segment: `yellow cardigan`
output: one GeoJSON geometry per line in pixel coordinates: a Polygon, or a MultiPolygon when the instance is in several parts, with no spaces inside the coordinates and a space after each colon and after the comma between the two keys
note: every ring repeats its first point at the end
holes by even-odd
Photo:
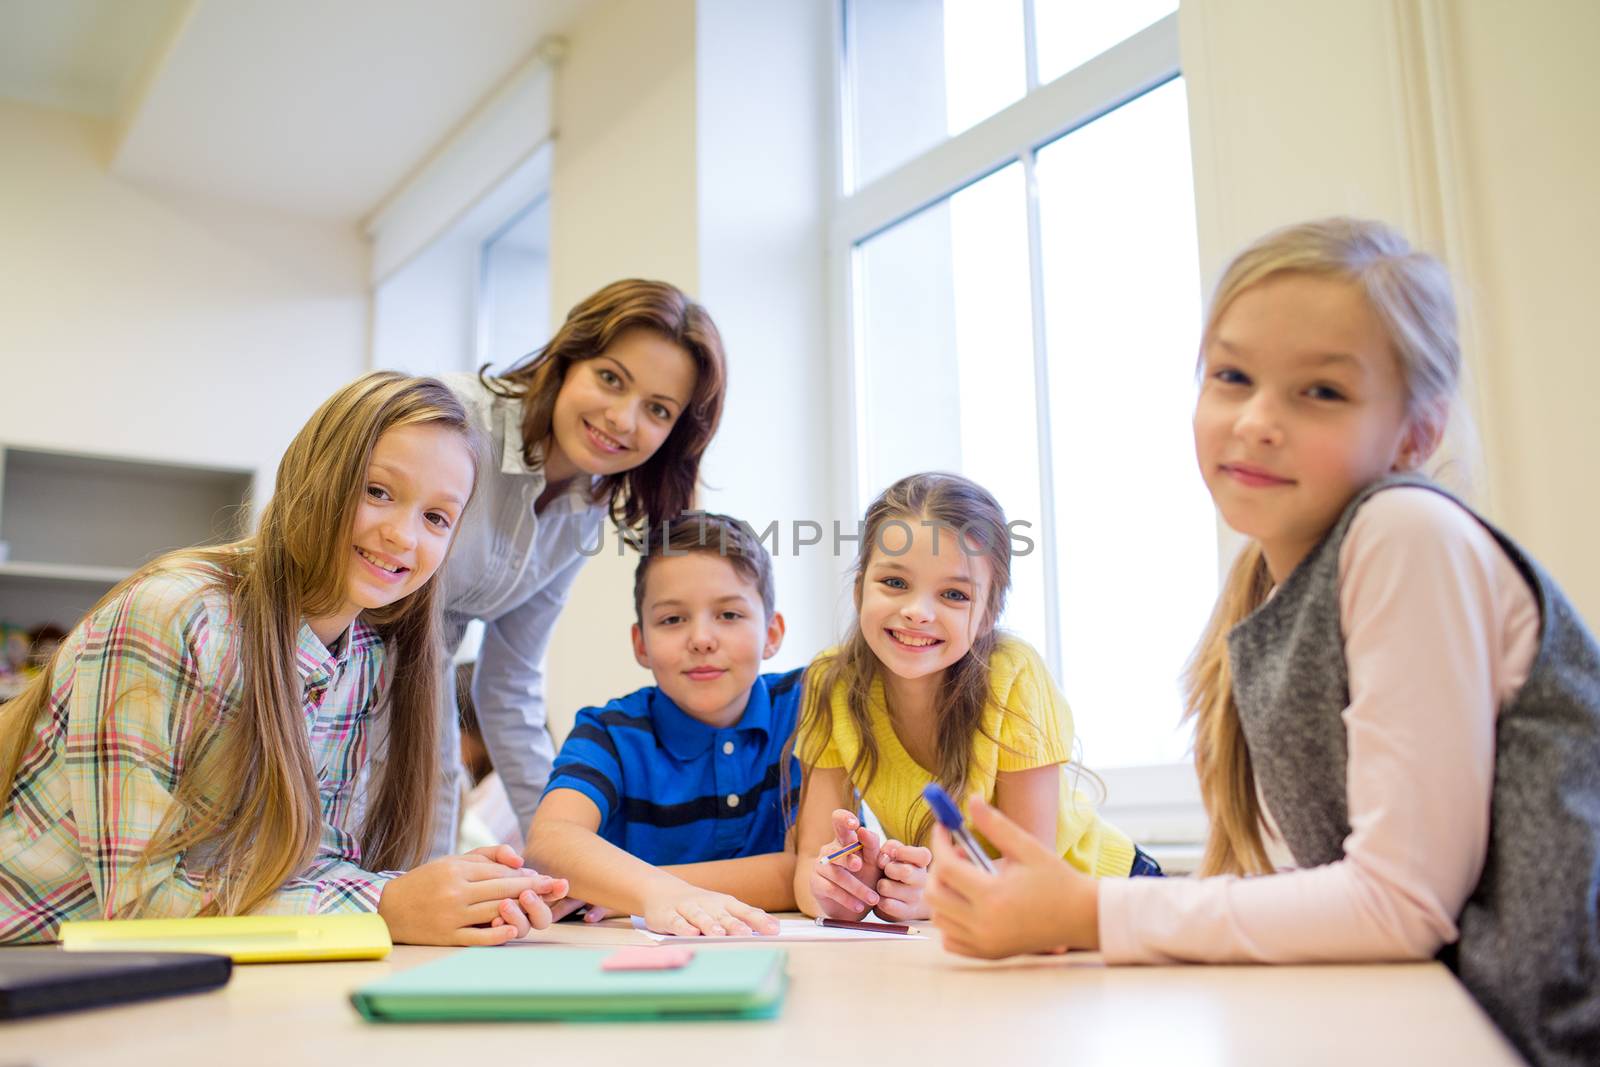
{"type": "MultiPolygon", "coordinates": [[[[966,794],[976,792],[993,801],[997,773],[1066,763],[1071,759],[1073,727],[1070,709],[1037,652],[1024,641],[1005,635],[998,643],[990,661],[991,701],[983,718],[983,730],[976,735],[966,794]]],[[[907,752],[895,732],[887,709],[881,677],[872,683],[869,707],[870,726],[879,752],[878,768],[871,782],[855,784],[889,837],[908,842],[926,810],[921,791],[934,777],[907,752]]],[[[1096,876],[1128,876],[1135,854],[1132,840],[1099,816],[1092,802],[1074,784],[1079,772],[1067,766],[1061,776],[1056,850],[1075,868],[1096,876]]],[[[821,750],[802,733],[798,756],[807,767],[849,769],[861,750],[861,737],[845,705],[845,688],[841,684],[831,696],[831,732],[821,750]]],[[[808,673],[808,684],[822,676],[817,668],[835,652],[831,650],[820,655],[808,673]]],[[[967,796],[957,797],[965,813],[967,796]]]]}

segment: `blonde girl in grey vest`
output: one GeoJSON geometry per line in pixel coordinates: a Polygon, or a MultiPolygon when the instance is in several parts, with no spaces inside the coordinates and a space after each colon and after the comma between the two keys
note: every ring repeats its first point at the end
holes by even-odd
{"type": "Polygon", "coordinates": [[[1507,537],[1417,471],[1435,454],[1450,415],[1461,366],[1453,298],[1444,268],[1383,224],[1332,218],[1274,231],[1240,254],[1221,277],[1203,336],[1195,434],[1198,464],[1225,521],[1252,540],[1233,569],[1187,676],[1198,776],[1212,825],[1199,879],[1091,881],[1076,874],[991,811],[974,804],[973,821],[1012,861],[998,877],[976,872],[938,839],[930,904],[952,950],[990,956],[1071,946],[1099,948],[1109,962],[1350,962],[1442,958],[1521,1053],[1538,1063],[1595,1062],[1600,1034],[1600,649],[1554,581],[1507,537]]]}

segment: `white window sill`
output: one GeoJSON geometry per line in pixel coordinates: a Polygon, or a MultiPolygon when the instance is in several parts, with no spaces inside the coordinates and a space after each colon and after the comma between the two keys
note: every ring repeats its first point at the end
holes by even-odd
{"type": "Polygon", "coordinates": [[[1163,844],[1141,844],[1141,848],[1161,866],[1164,874],[1173,876],[1194,874],[1202,859],[1204,848],[1202,844],[1187,844],[1165,843],[1163,844]]]}

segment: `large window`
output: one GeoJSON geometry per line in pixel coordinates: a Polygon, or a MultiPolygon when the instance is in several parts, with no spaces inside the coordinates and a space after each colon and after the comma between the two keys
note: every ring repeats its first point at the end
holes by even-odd
{"type": "MultiPolygon", "coordinates": [[[[1195,468],[1188,426],[1193,400],[1199,286],[1188,128],[1173,0],[843,0],[841,195],[833,222],[834,274],[845,295],[854,441],[852,478],[857,509],[898,476],[928,468],[958,470],[994,491],[1011,519],[1030,521],[1034,549],[1017,557],[1011,601],[1003,623],[1045,653],[1073,707],[1085,763],[1105,775],[1116,803],[1170,806],[1193,799],[1187,733],[1179,729],[1179,674],[1216,594],[1215,516],[1195,468]]],[[[1148,836],[1182,838],[1196,832],[1187,814],[1176,825],[1129,827],[1148,836]]]]}

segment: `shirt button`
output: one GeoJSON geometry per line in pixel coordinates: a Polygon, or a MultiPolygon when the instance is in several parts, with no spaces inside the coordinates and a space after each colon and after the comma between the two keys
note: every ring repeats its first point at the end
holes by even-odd
{"type": "Polygon", "coordinates": [[[725,755],[731,755],[735,750],[735,744],[730,740],[723,743],[722,750],[725,755]]]}
{"type": "Polygon", "coordinates": [[[726,803],[731,808],[736,808],[740,802],[740,797],[736,794],[729,794],[726,799],[726,803]]]}

